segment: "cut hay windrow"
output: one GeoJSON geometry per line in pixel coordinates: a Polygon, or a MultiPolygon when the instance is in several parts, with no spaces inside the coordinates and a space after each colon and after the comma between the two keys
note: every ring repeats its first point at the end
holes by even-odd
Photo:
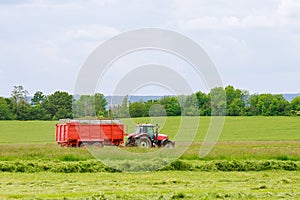
{"type": "MultiPolygon", "coordinates": [[[[129,165],[125,164],[123,170],[119,165],[118,170],[111,167],[107,166],[100,162],[96,160],[78,161],[67,162],[61,161],[25,161],[0,161],[0,172],[24,172],[28,173],[43,172],[66,173],[83,173],[102,172],[139,171],[151,171],[151,168],[147,169],[140,169],[140,167],[144,166],[143,163],[134,162],[129,165]]],[[[188,161],[178,160],[163,168],[159,170],[164,171],[172,171],[176,170],[183,171],[255,171],[278,170],[282,170],[291,171],[300,170],[300,161],[290,161],[268,160],[259,161],[257,160],[225,160],[203,161],[188,161]]],[[[156,166],[151,166],[154,168],[156,166]]]]}

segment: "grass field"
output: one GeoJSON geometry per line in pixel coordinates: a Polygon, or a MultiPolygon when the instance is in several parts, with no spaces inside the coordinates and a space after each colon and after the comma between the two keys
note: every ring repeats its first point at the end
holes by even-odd
{"type": "MultiPolygon", "coordinates": [[[[224,128],[217,144],[206,158],[200,159],[198,155],[202,142],[209,125],[210,117],[201,117],[198,130],[194,141],[187,151],[181,157],[179,162],[174,164],[176,168],[165,171],[134,173],[119,172],[113,173],[95,163],[93,156],[86,149],[74,148],[61,148],[55,142],[55,121],[0,121],[0,167],[4,172],[0,172],[0,199],[72,199],[76,198],[99,199],[230,199],[300,199],[300,175],[299,171],[300,165],[300,117],[226,117],[224,128]],[[90,173],[69,173],[74,171],[87,172],[84,167],[90,169],[90,173]],[[8,171],[19,171],[15,174],[8,171]],[[177,163],[187,163],[182,166],[177,163]]],[[[165,122],[163,118],[153,119],[163,125],[161,132],[168,134],[171,138],[176,135],[180,122],[180,117],[168,117],[165,122]]],[[[133,130],[135,122],[145,123],[151,120],[144,118],[137,118],[129,127],[129,131],[133,130]]],[[[127,118],[122,123],[130,124],[127,118]]]]}
{"type": "MultiPolygon", "coordinates": [[[[209,160],[214,159],[266,159],[289,160],[300,160],[300,117],[227,117],[225,123],[223,131],[217,144],[211,152],[205,159],[209,160]]],[[[47,160],[51,159],[62,160],[85,160],[93,158],[87,151],[80,149],[66,149],[62,150],[55,142],[55,121],[0,121],[0,160],[29,159],[38,159],[47,160]]],[[[185,159],[198,159],[199,148],[209,125],[210,117],[201,117],[197,134],[193,143],[188,150],[182,157],[185,159]]],[[[172,137],[176,134],[180,123],[180,117],[168,117],[160,132],[168,134],[172,137]]],[[[144,118],[136,118],[134,122],[150,122],[150,119],[144,118]]],[[[129,119],[124,119],[123,124],[130,124],[129,119]]],[[[135,126],[129,126],[129,132],[133,130],[135,126]]],[[[159,119],[157,121],[163,122],[163,120],[159,119]]]]}
{"type": "Polygon", "coordinates": [[[55,127],[56,121],[0,121],[0,144],[3,143],[7,144],[28,143],[51,143],[55,142],[55,127]]]}
{"type": "Polygon", "coordinates": [[[195,172],[169,171],[167,172],[135,173],[73,173],[69,174],[55,173],[4,173],[0,174],[1,178],[0,187],[0,198],[4,198],[37,199],[41,198],[52,199],[70,199],[74,198],[103,199],[202,199],[280,199],[284,198],[289,199],[300,199],[300,172],[273,171],[261,172],[195,172]]]}
{"type": "MultiPolygon", "coordinates": [[[[300,140],[300,117],[226,117],[225,124],[222,132],[219,141],[283,141],[300,140]]],[[[56,121],[0,121],[0,143],[51,143],[55,142],[55,127],[56,121]]],[[[169,117],[165,120],[156,120],[159,122],[166,122],[162,128],[161,132],[169,134],[171,137],[176,134],[180,123],[180,117],[169,117]]],[[[196,142],[202,141],[209,126],[210,118],[208,117],[200,117],[199,127],[195,139],[196,142]]],[[[133,121],[143,123],[150,122],[150,118],[135,118],[133,121]]],[[[121,121],[125,124],[130,124],[128,119],[124,119],[121,121]]],[[[130,132],[134,130],[134,124],[129,127],[130,132]]]]}

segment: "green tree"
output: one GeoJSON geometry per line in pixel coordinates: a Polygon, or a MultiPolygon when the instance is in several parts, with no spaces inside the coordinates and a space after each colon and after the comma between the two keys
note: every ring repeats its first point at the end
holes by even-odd
{"type": "Polygon", "coordinates": [[[94,96],[86,95],[81,95],[79,99],[76,101],[74,101],[73,112],[74,112],[74,116],[75,118],[90,117],[96,117],[95,106],[95,101],[94,96]]]}
{"type": "Polygon", "coordinates": [[[200,114],[199,109],[199,105],[198,101],[197,96],[196,94],[192,94],[187,96],[186,96],[183,101],[182,106],[183,104],[182,111],[182,115],[189,116],[199,116],[200,114]]]}
{"type": "Polygon", "coordinates": [[[151,104],[148,100],[146,103],[147,116],[154,117],[163,116],[167,116],[165,108],[161,105],[159,104],[157,100],[153,100],[155,101],[151,101],[151,104]]]}
{"type": "Polygon", "coordinates": [[[23,88],[23,86],[13,86],[13,92],[12,90],[11,95],[14,101],[18,103],[22,101],[26,101],[27,95],[29,94],[28,91],[23,88]]]}
{"type": "Polygon", "coordinates": [[[47,113],[46,109],[41,106],[41,104],[35,104],[37,105],[33,105],[28,109],[29,119],[32,120],[51,120],[51,116],[48,114],[47,113]]]}
{"type": "Polygon", "coordinates": [[[23,86],[15,86],[14,85],[13,90],[11,93],[12,99],[11,104],[12,102],[12,111],[16,119],[21,120],[28,120],[30,117],[28,113],[29,111],[30,106],[28,102],[26,101],[27,99],[28,91],[23,88],[23,86]]]}
{"type": "Polygon", "coordinates": [[[285,98],[281,95],[265,94],[256,95],[252,95],[249,100],[250,104],[250,110],[249,108],[250,115],[254,115],[273,116],[278,116],[289,115],[290,113],[290,106],[288,101],[284,99],[285,98]]]}
{"type": "Polygon", "coordinates": [[[130,117],[129,110],[129,105],[128,107],[129,102],[128,99],[128,95],[124,96],[124,97],[122,101],[122,103],[120,107],[117,108],[119,108],[116,114],[116,117],[122,118],[126,118],[130,117]]]}
{"type": "Polygon", "coordinates": [[[259,110],[257,105],[258,105],[259,96],[258,94],[254,94],[250,96],[249,101],[249,106],[248,115],[254,116],[259,115],[260,115],[260,110],[259,110]]]}
{"type": "Polygon", "coordinates": [[[167,96],[163,97],[163,98],[159,100],[159,104],[163,106],[165,108],[167,116],[180,116],[181,114],[181,107],[177,98],[178,97],[170,96],[167,96]]]}
{"type": "Polygon", "coordinates": [[[144,103],[145,109],[145,113],[146,111],[145,115],[146,117],[151,116],[164,116],[162,112],[161,111],[162,106],[160,107],[159,108],[158,100],[148,100],[148,101],[144,103]]]}
{"type": "Polygon", "coordinates": [[[45,95],[42,93],[44,92],[39,91],[35,92],[35,93],[32,99],[31,100],[31,104],[33,105],[37,105],[42,103],[45,99],[45,95]]]}
{"type": "Polygon", "coordinates": [[[106,108],[107,102],[103,94],[97,93],[94,95],[81,95],[79,99],[76,101],[74,103],[73,107],[74,117],[78,118],[83,117],[96,117],[101,118],[107,116],[107,113],[106,108]]]}
{"type": "Polygon", "coordinates": [[[290,104],[291,108],[291,111],[293,115],[297,115],[300,116],[300,96],[295,97],[293,100],[292,100],[290,104]]]}
{"type": "Polygon", "coordinates": [[[0,97],[0,120],[9,120],[13,118],[13,115],[9,106],[7,103],[8,102],[4,99],[6,98],[0,97]]]}
{"type": "Polygon", "coordinates": [[[210,95],[205,94],[205,93],[199,91],[195,93],[197,94],[196,95],[198,104],[199,111],[201,116],[207,116],[211,115],[211,104],[210,95]]]}
{"type": "Polygon", "coordinates": [[[108,104],[106,99],[103,94],[99,93],[96,93],[94,97],[95,99],[95,110],[97,117],[107,117],[108,115],[107,109],[106,108],[107,104],[108,104]]]}
{"type": "Polygon", "coordinates": [[[227,114],[227,115],[232,116],[237,116],[244,115],[245,109],[245,103],[247,96],[247,91],[244,91],[244,92],[238,89],[236,89],[232,86],[227,86],[225,89],[226,94],[227,114]]]}
{"type": "Polygon", "coordinates": [[[31,118],[30,113],[29,115],[30,105],[28,102],[24,101],[20,101],[17,105],[17,110],[16,115],[18,120],[30,120],[31,118]]]}
{"type": "Polygon", "coordinates": [[[221,116],[226,115],[226,95],[225,90],[221,87],[217,87],[212,89],[211,90],[209,94],[211,98],[211,115],[216,116],[221,116]]]}
{"type": "Polygon", "coordinates": [[[228,85],[225,89],[226,95],[226,101],[228,107],[237,97],[236,92],[234,88],[234,87],[229,85],[229,87],[228,85]]]}
{"type": "Polygon", "coordinates": [[[40,91],[36,91],[32,99],[31,100],[31,106],[28,111],[29,117],[29,119],[34,120],[49,120],[52,118],[47,113],[45,108],[41,105],[46,98],[46,96],[40,91]]]}
{"type": "Polygon", "coordinates": [[[227,115],[230,116],[239,116],[243,115],[244,111],[244,102],[241,100],[243,99],[235,98],[232,103],[228,105],[227,108],[227,115]]]}
{"type": "Polygon", "coordinates": [[[131,117],[144,117],[148,116],[148,115],[145,104],[143,101],[138,101],[140,102],[134,102],[129,104],[129,112],[131,117]]]}
{"type": "Polygon", "coordinates": [[[73,118],[72,106],[73,100],[73,96],[67,93],[68,92],[56,91],[55,93],[50,95],[43,101],[41,105],[47,112],[47,114],[49,114],[51,118],[52,119],[56,119],[54,120],[65,118],[73,118]]]}

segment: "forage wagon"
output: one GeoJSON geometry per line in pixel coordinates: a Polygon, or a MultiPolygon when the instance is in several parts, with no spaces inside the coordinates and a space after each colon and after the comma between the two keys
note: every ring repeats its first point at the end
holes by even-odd
{"type": "Polygon", "coordinates": [[[128,133],[127,127],[118,120],[85,120],[63,119],[65,120],[60,120],[58,124],[56,124],[56,141],[59,145],[69,147],[87,147],[91,146],[98,147],[102,147],[105,145],[113,145],[118,146],[124,143],[124,137],[127,136],[127,139],[125,145],[127,147],[142,147],[146,148],[155,147],[160,147],[173,148],[176,143],[170,140],[168,135],[158,133],[158,125],[155,126],[151,124],[137,124],[136,127],[135,132],[130,134],[126,134],[125,131],[128,133]]]}

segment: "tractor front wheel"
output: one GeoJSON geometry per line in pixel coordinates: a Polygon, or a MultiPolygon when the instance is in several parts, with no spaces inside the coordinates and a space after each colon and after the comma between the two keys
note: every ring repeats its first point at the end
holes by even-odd
{"type": "Polygon", "coordinates": [[[136,142],[137,146],[140,147],[144,148],[148,148],[152,147],[151,140],[149,138],[145,137],[142,137],[136,140],[136,142]]]}
{"type": "Polygon", "coordinates": [[[164,147],[165,148],[173,149],[174,147],[174,143],[170,141],[166,141],[168,142],[165,142],[164,147]]]}

